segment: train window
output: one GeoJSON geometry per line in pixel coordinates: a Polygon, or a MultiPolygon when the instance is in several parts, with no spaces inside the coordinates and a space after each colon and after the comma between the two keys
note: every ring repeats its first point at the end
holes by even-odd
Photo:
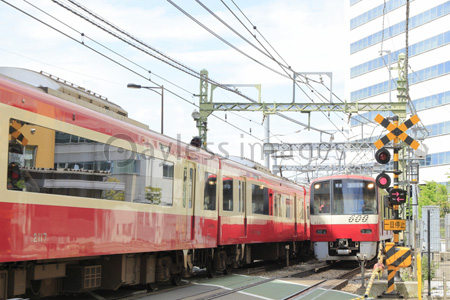
{"type": "Polygon", "coordinates": [[[239,181],[238,189],[239,205],[239,212],[242,212],[243,211],[243,207],[242,203],[243,205],[242,196],[242,183],[243,182],[239,181]]]}
{"type": "Polygon", "coordinates": [[[315,215],[316,214],[328,214],[331,212],[330,207],[330,182],[328,181],[321,181],[323,182],[319,182],[315,183],[311,192],[312,202],[313,202],[311,208],[311,214],[315,215]]]}
{"type": "Polygon", "coordinates": [[[172,205],[173,193],[173,163],[120,148],[85,138],[17,120],[10,119],[9,152],[8,159],[10,165],[17,166],[20,171],[20,180],[13,180],[8,177],[7,189],[33,192],[122,201],[135,202],[162,205],[172,205]]]}
{"type": "Polygon", "coordinates": [[[274,216],[281,216],[281,194],[275,193],[275,195],[274,200],[275,198],[274,205],[274,216]]]}
{"type": "Polygon", "coordinates": [[[217,184],[216,179],[217,179],[216,175],[213,174],[208,172],[205,172],[205,178],[204,199],[204,209],[207,210],[215,210],[216,208],[216,190],[217,184]]]}
{"type": "Polygon", "coordinates": [[[233,179],[230,177],[224,176],[223,179],[223,210],[226,211],[233,211],[233,179]]]}
{"type": "Polygon", "coordinates": [[[183,205],[184,209],[186,207],[187,197],[188,192],[187,185],[188,178],[187,173],[187,167],[184,167],[183,172],[183,205]]]}
{"type": "Polygon", "coordinates": [[[285,199],[286,203],[286,218],[291,218],[291,200],[287,198],[285,199]]]}
{"type": "Polygon", "coordinates": [[[192,204],[194,196],[194,186],[195,170],[192,168],[190,168],[189,187],[189,208],[192,208],[192,204]]]}
{"type": "Polygon", "coordinates": [[[377,212],[376,189],[374,183],[370,181],[354,180],[333,180],[333,214],[376,214],[377,212]]]}
{"type": "Polygon", "coordinates": [[[263,186],[264,185],[257,185],[253,184],[252,187],[252,213],[259,214],[269,215],[269,193],[268,188],[263,186]]]}

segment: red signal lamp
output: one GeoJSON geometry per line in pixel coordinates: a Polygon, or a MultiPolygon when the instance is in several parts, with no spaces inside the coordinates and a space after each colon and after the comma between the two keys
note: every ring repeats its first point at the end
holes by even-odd
{"type": "Polygon", "coordinates": [[[375,157],[376,161],[381,164],[386,164],[390,161],[391,157],[391,155],[389,151],[385,148],[381,148],[376,152],[375,157]]]}
{"type": "Polygon", "coordinates": [[[390,186],[391,182],[391,179],[389,175],[383,172],[376,177],[376,184],[379,188],[386,189],[390,186]]]}

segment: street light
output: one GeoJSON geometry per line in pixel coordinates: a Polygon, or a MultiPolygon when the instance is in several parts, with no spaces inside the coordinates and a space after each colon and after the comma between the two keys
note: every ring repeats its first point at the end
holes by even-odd
{"type": "Polygon", "coordinates": [[[159,86],[153,86],[155,87],[147,86],[143,86],[131,83],[130,83],[126,85],[128,88],[139,89],[147,89],[152,91],[156,93],[161,95],[161,134],[163,134],[163,125],[164,107],[164,87],[163,85],[159,86]],[[161,93],[158,92],[153,89],[161,89],[161,93]]]}

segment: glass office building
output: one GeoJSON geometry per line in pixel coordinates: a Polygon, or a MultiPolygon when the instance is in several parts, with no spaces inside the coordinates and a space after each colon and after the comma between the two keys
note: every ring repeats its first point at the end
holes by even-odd
{"type": "MultiPolygon", "coordinates": [[[[409,61],[408,78],[410,86],[410,97],[423,124],[429,132],[429,137],[424,141],[428,148],[428,154],[421,163],[420,174],[420,183],[433,180],[440,183],[448,182],[450,171],[450,1],[438,0],[410,0],[408,42],[409,61]]],[[[398,69],[391,70],[391,81],[389,85],[389,61],[392,67],[397,67],[399,53],[406,53],[406,0],[346,0],[349,35],[349,67],[346,82],[346,100],[353,102],[386,102],[397,101],[396,81],[398,76],[398,69]]],[[[378,124],[378,128],[372,123],[376,114],[372,112],[352,116],[350,123],[353,132],[359,132],[357,139],[374,141],[379,138],[383,128],[378,124]]]]}

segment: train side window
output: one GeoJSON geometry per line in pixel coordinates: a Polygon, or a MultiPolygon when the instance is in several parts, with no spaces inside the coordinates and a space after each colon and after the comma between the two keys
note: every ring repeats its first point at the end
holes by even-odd
{"type": "Polygon", "coordinates": [[[227,176],[223,176],[223,181],[222,179],[223,185],[223,210],[226,211],[233,211],[233,180],[232,178],[227,176]]]}
{"type": "Polygon", "coordinates": [[[14,119],[10,119],[8,163],[18,167],[20,179],[13,182],[9,175],[13,176],[15,172],[8,172],[8,189],[40,193],[53,194],[110,200],[134,202],[162,205],[172,205],[173,193],[174,167],[173,163],[100,142],[14,119]]]}
{"type": "Polygon", "coordinates": [[[187,182],[188,178],[187,173],[187,167],[184,167],[183,172],[183,205],[184,209],[186,207],[187,199],[188,190],[187,189],[187,182]]]}
{"type": "Polygon", "coordinates": [[[192,168],[190,168],[189,187],[189,208],[192,208],[192,204],[194,196],[194,186],[195,174],[195,170],[192,168]]]}
{"type": "Polygon", "coordinates": [[[204,198],[204,209],[207,210],[216,210],[216,203],[217,177],[216,175],[208,172],[205,172],[205,177],[204,198]]]}
{"type": "Polygon", "coordinates": [[[269,193],[268,188],[263,186],[264,185],[258,185],[252,184],[252,213],[258,214],[269,215],[269,193]]]}
{"type": "Polygon", "coordinates": [[[285,199],[286,203],[286,218],[291,218],[291,200],[288,198],[285,199]]]}
{"type": "Polygon", "coordinates": [[[238,193],[239,201],[238,199],[239,203],[239,212],[243,212],[243,207],[242,190],[242,182],[240,181],[238,181],[238,193]]]}
{"type": "Polygon", "coordinates": [[[274,202],[274,215],[277,216],[278,216],[279,204],[279,197],[280,197],[282,196],[275,192],[274,191],[275,196],[274,197],[275,201],[274,202]]]}

